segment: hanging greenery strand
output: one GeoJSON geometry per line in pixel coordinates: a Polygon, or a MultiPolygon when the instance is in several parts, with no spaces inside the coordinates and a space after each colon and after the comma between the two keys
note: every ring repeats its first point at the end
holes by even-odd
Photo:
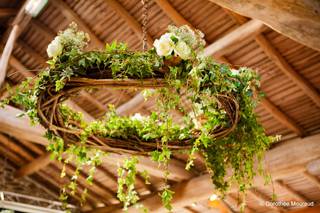
{"type": "MultiPolygon", "coordinates": [[[[65,163],[74,162],[77,166],[77,170],[69,185],[63,188],[62,200],[67,200],[67,193],[75,193],[77,176],[82,167],[88,164],[91,168],[87,181],[92,182],[95,169],[101,162],[105,154],[110,152],[149,156],[154,161],[167,165],[173,153],[184,151],[190,155],[186,170],[192,166],[197,152],[201,153],[205,158],[208,171],[217,190],[222,196],[234,180],[239,186],[239,190],[244,191],[249,187],[256,172],[254,164],[256,158],[261,159],[265,151],[276,138],[265,135],[264,130],[257,120],[254,110],[259,98],[255,96],[259,87],[259,79],[255,72],[248,68],[232,69],[226,65],[216,63],[212,58],[202,56],[202,51],[205,44],[202,33],[186,26],[178,27],[170,26],[167,32],[154,42],[154,48],[141,52],[135,52],[128,50],[125,44],[117,43],[107,44],[104,50],[96,51],[84,51],[89,39],[85,33],[78,31],[76,25],[72,24],[68,29],[60,33],[47,48],[48,55],[52,58],[48,61],[49,67],[40,73],[36,79],[29,79],[20,86],[10,100],[23,107],[33,122],[42,124],[47,130],[46,136],[51,142],[47,149],[65,163]],[[67,107],[63,102],[83,89],[103,87],[118,88],[124,89],[133,88],[155,88],[156,92],[158,110],[147,116],[136,115],[120,117],[112,106],[103,118],[89,123],[84,121],[83,116],[67,107]],[[171,116],[171,110],[180,110],[184,120],[178,125],[171,116]],[[181,105],[182,97],[192,104],[181,105]]],[[[134,190],[134,181],[137,171],[135,166],[138,162],[137,158],[127,159],[119,171],[119,181],[118,198],[123,202],[125,208],[139,200],[138,195],[134,190]]],[[[169,209],[173,192],[166,186],[161,196],[165,206],[169,209]]]]}

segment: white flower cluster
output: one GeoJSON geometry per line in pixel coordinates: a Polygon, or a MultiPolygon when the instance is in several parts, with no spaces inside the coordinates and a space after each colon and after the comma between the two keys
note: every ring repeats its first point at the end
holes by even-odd
{"type": "Polygon", "coordinates": [[[53,41],[48,45],[47,49],[47,53],[50,58],[54,58],[62,54],[63,50],[69,50],[73,48],[79,49],[79,50],[84,48],[88,43],[89,39],[89,37],[86,33],[82,32],[79,32],[76,24],[75,23],[71,23],[69,27],[65,30],[59,33],[59,35],[55,37],[53,41]]]}
{"type": "Polygon", "coordinates": [[[139,113],[135,113],[134,115],[130,117],[132,121],[133,120],[136,120],[141,121],[145,119],[146,118],[139,113]]]}
{"type": "Polygon", "coordinates": [[[188,59],[190,58],[192,53],[191,48],[187,45],[188,44],[174,34],[172,33],[166,33],[159,38],[161,39],[156,39],[153,44],[155,48],[158,55],[161,56],[167,56],[171,55],[174,51],[175,54],[183,59],[188,59]]]}
{"type": "Polygon", "coordinates": [[[47,53],[50,58],[56,57],[60,55],[61,55],[61,54],[63,50],[63,46],[61,40],[62,39],[58,36],[56,36],[54,40],[48,45],[47,49],[47,53]]]}

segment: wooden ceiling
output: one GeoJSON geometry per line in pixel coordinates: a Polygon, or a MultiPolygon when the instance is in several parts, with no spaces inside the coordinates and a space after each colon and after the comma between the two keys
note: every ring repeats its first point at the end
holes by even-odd
{"type": "MultiPolygon", "coordinates": [[[[277,200],[320,201],[319,161],[320,155],[319,137],[320,123],[320,53],[288,38],[267,27],[257,20],[251,20],[223,8],[207,0],[172,0],[155,0],[149,2],[148,43],[150,47],[153,41],[166,31],[168,24],[182,25],[187,24],[203,31],[207,42],[206,54],[214,56],[217,60],[235,67],[244,66],[252,67],[260,73],[262,80],[262,89],[267,96],[256,109],[260,121],[268,134],[280,134],[283,139],[268,152],[266,159],[268,170],[273,176],[277,200]]],[[[32,77],[45,66],[47,45],[54,37],[57,32],[66,28],[70,22],[74,21],[91,36],[91,49],[104,47],[104,43],[115,40],[126,42],[131,49],[139,51],[142,47],[141,39],[142,7],[140,0],[49,0],[49,4],[36,19],[32,19],[16,41],[9,63],[5,82],[13,86],[18,84],[27,77],[32,77]]],[[[26,119],[19,119],[14,116],[19,113],[19,109],[11,107],[0,109],[0,156],[8,159],[13,167],[17,169],[15,173],[16,177],[29,176],[58,196],[60,186],[68,180],[59,177],[61,163],[50,161],[43,145],[48,143],[41,135],[45,132],[41,126],[31,127],[26,119]]],[[[214,191],[208,174],[206,174],[204,162],[199,157],[193,170],[188,172],[183,169],[187,156],[177,154],[169,166],[171,172],[170,181],[177,193],[173,203],[175,212],[215,212],[208,205],[208,198],[214,191]]],[[[82,91],[80,95],[67,103],[85,114],[88,120],[98,118],[106,112],[108,104],[115,104],[120,115],[127,115],[137,113],[147,114],[154,109],[154,100],[145,101],[138,90],[127,91],[102,89],[91,91],[82,91]]],[[[93,185],[89,186],[85,181],[86,175],[85,170],[79,180],[79,193],[83,193],[84,187],[89,187],[88,201],[80,210],[88,212],[116,212],[121,208],[116,198],[116,176],[117,164],[123,160],[125,156],[109,155],[97,171],[93,185]]],[[[137,186],[143,203],[154,212],[163,212],[157,193],[163,185],[161,178],[163,174],[162,170],[153,162],[145,158],[140,158],[139,171],[148,170],[151,175],[151,185],[146,185],[140,177],[137,186]]],[[[293,208],[267,207],[263,203],[271,199],[273,189],[271,185],[264,186],[259,176],[247,198],[247,212],[291,212],[293,208]]],[[[10,29],[10,24],[22,5],[21,1],[2,0],[0,4],[0,24],[2,46],[6,41],[6,37],[10,29]]],[[[237,191],[231,191],[221,203],[228,212],[239,212],[237,191]]],[[[70,202],[78,206],[79,195],[74,195],[70,202]]],[[[6,87],[2,87],[0,95],[4,97],[8,95],[6,87]]],[[[67,173],[70,177],[75,166],[71,165],[67,168],[67,173]]],[[[319,213],[320,209],[307,208],[319,213]]],[[[181,115],[174,113],[177,121],[181,115]]]]}

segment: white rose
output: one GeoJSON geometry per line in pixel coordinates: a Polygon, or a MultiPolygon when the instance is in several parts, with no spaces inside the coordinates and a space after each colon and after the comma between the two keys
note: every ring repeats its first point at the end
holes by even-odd
{"type": "Polygon", "coordinates": [[[231,69],[232,75],[239,75],[240,71],[235,69],[231,69]]]}
{"type": "Polygon", "coordinates": [[[136,120],[141,121],[146,118],[140,115],[142,114],[138,113],[135,113],[134,116],[131,117],[131,120],[136,120]]]}
{"type": "Polygon", "coordinates": [[[52,57],[56,57],[60,55],[61,54],[63,49],[63,45],[61,44],[61,40],[59,36],[58,36],[48,45],[47,49],[47,53],[50,58],[52,57]]]}
{"type": "Polygon", "coordinates": [[[178,41],[178,42],[174,48],[174,52],[178,55],[183,59],[187,59],[190,58],[191,52],[191,50],[189,46],[183,41],[178,41]]]}
{"type": "Polygon", "coordinates": [[[166,33],[159,38],[161,39],[156,39],[153,44],[155,48],[158,55],[161,56],[167,56],[171,54],[173,50],[174,44],[174,43],[171,38],[172,34],[170,33],[166,33]]]}

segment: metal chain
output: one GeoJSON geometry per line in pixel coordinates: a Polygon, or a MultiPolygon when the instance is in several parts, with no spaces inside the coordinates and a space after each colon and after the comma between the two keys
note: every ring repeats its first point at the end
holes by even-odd
{"type": "Polygon", "coordinates": [[[146,51],[147,49],[147,32],[148,16],[148,2],[150,1],[146,0],[141,0],[143,8],[143,12],[142,17],[143,18],[142,23],[142,47],[143,51],[146,51]]]}

